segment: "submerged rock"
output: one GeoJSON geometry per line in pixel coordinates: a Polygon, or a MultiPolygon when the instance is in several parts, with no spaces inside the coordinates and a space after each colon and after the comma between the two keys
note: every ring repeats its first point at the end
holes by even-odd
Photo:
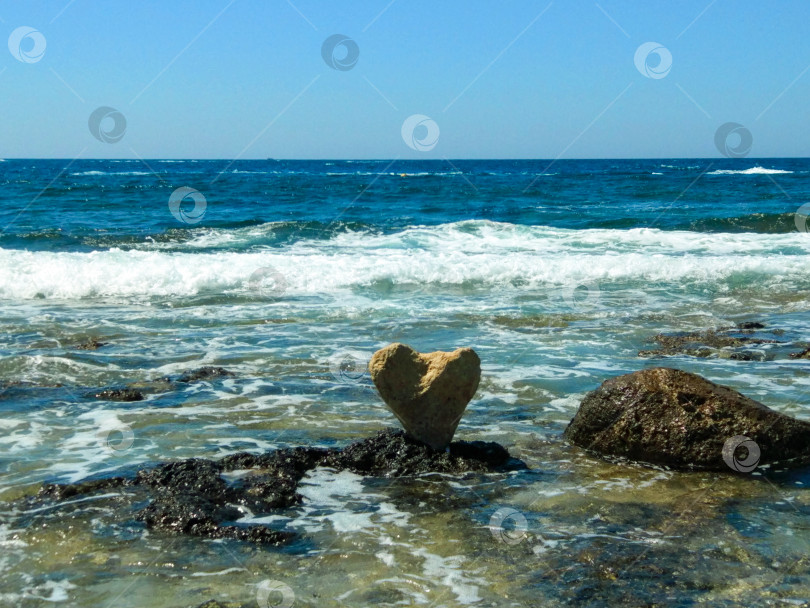
{"type": "Polygon", "coordinates": [[[185,383],[189,383],[227,377],[233,377],[236,375],[225,368],[212,366],[205,366],[197,369],[186,371],[178,377],[177,382],[185,383]]]}
{"type": "Polygon", "coordinates": [[[137,390],[137,391],[148,394],[156,394],[168,392],[174,388],[174,384],[167,378],[160,378],[156,380],[146,381],[139,381],[126,384],[127,389],[137,390]]]}
{"type": "MultiPolygon", "coordinates": [[[[303,499],[297,491],[298,484],[307,472],[317,467],[351,471],[361,475],[392,477],[433,473],[457,474],[526,468],[522,462],[511,458],[506,449],[496,443],[477,442],[454,442],[448,451],[437,451],[397,430],[387,430],[341,449],[331,449],[300,447],[278,450],[263,454],[238,453],[216,461],[195,458],[163,464],[138,471],[134,478],[119,477],[68,484],[50,484],[43,486],[34,501],[66,501],[77,496],[102,493],[125,488],[132,504],[141,506],[145,500],[150,502],[134,515],[150,529],[209,538],[229,538],[274,545],[288,542],[295,535],[262,525],[243,525],[236,521],[248,513],[260,516],[300,504],[303,499]],[[223,474],[240,471],[236,479],[229,480],[223,474]]],[[[121,520],[131,519],[132,514],[121,514],[121,520]]]]}
{"type": "Polygon", "coordinates": [[[115,490],[133,485],[133,480],[122,477],[114,477],[112,478],[101,479],[70,484],[46,484],[41,487],[37,497],[43,499],[62,500],[66,500],[77,495],[83,495],[90,494],[101,491],[115,490]]]}
{"type": "Polygon", "coordinates": [[[108,344],[107,342],[102,342],[93,338],[87,340],[76,345],[75,348],[79,350],[96,350],[108,344]]]}
{"type": "Polygon", "coordinates": [[[374,353],[369,363],[371,377],[385,403],[393,412],[409,435],[437,450],[444,450],[450,443],[463,413],[476,391],[480,380],[480,359],[472,348],[461,348],[451,352],[438,352],[422,354],[402,343],[394,343],[374,353]]]}
{"type": "Polygon", "coordinates": [[[200,368],[185,371],[174,380],[168,377],[164,377],[149,381],[141,381],[129,383],[124,388],[108,388],[100,389],[87,395],[89,397],[114,401],[127,402],[140,401],[144,399],[146,394],[158,394],[168,392],[177,388],[178,383],[188,384],[196,382],[213,380],[219,378],[235,377],[236,375],[223,367],[205,366],[200,368]]]}
{"type": "Polygon", "coordinates": [[[142,392],[136,389],[127,387],[122,389],[104,389],[91,395],[95,398],[112,401],[129,402],[140,401],[144,399],[144,396],[142,392]]]}
{"type": "Polygon", "coordinates": [[[746,322],[741,322],[737,323],[736,327],[741,330],[750,330],[763,329],[766,327],[763,323],[755,321],[750,321],[746,322]]]}
{"type": "Polygon", "coordinates": [[[638,356],[646,357],[688,356],[702,358],[725,358],[746,361],[760,361],[768,359],[767,352],[756,347],[769,344],[779,344],[781,341],[768,337],[755,337],[750,335],[756,330],[764,329],[764,325],[757,322],[744,322],[733,328],[725,328],[702,331],[671,334],[658,334],[652,337],[658,348],[639,351],[638,356]]]}
{"type": "Polygon", "coordinates": [[[669,368],[651,368],[607,380],[597,389],[586,396],[565,432],[565,438],[572,443],[606,456],[614,456],[681,469],[730,470],[723,457],[724,444],[735,437],[743,436],[755,442],[761,453],[760,463],[804,464],[810,461],[810,423],[781,414],[729,388],[717,385],[697,375],[669,368]]]}

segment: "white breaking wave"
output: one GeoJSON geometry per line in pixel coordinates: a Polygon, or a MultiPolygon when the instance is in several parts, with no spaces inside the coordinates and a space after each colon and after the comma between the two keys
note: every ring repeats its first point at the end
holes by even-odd
{"type": "Polygon", "coordinates": [[[403,172],[381,172],[359,171],[354,172],[348,171],[344,171],[342,172],[328,172],[324,175],[331,176],[388,176],[411,177],[434,176],[450,176],[461,175],[464,173],[460,171],[428,172],[415,172],[411,173],[403,172]]]}
{"type": "Polygon", "coordinates": [[[137,171],[111,172],[100,171],[94,170],[89,171],[77,172],[69,174],[72,176],[90,176],[113,175],[119,175],[142,176],[151,175],[151,172],[137,171]]]}
{"type": "Polygon", "coordinates": [[[795,173],[790,170],[768,169],[760,166],[756,166],[751,168],[743,170],[717,170],[707,173],[707,175],[757,175],[780,174],[790,174],[795,173]]]}
{"type": "MultiPolygon", "coordinates": [[[[416,227],[386,236],[344,232],[328,240],[303,240],[281,248],[257,251],[200,253],[110,249],[92,252],[36,252],[0,249],[0,297],[8,299],[56,298],[65,299],[116,296],[134,297],[189,296],[206,292],[249,293],[252,273],[265,268],[264,274],[282,282],[285,295],[332,293],[383,281],[398,285],[457,285],[474,283],[496,287],[518,285],[524,288],[567,285],[571,283],[680,282],[752,284],[761,288],[810,280],[807,257],[810,252],[810,239],[806,233],[768,234],[715,234],[649,229],[615,230],[571,230],[480,221],[466,221],[429,227],[416,227]]],[[[233,242],[233,232],[223,230],[220,236],[233,242]]],[[[208,234],[209,243],[217,235],[208,234]]]]}

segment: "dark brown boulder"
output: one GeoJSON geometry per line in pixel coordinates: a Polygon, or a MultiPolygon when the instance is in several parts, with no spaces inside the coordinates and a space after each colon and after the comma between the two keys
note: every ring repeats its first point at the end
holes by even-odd
{"type": "MultiPolygon", "coordinates": [[[[731,470],[723,456],[724,445],[734,447],[734,438],[742,436],[752,440],[760,453],[759,464],[779,463],[796,465],[810,463],[810,423],[778,413],[730,388],[717,385],[697,375],[669,368],[651,368],[607,380],[597,389],[584,398],[577,413],[564,433],[569,442],[605,456],[625,457],[634,460],[680,469],[731,470]]],[[[746,460],[744,454],[737,457],[746,460]]]]}

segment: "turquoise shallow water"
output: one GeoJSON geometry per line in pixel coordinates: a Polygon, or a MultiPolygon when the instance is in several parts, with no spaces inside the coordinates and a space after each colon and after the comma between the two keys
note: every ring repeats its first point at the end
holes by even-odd
{"type": "Polygon", "coordinates": [[[810,340],[807,328],[810,238],[796,214],[807,192],[808,160],[693,160],[619,161],[434,161],[428,162],[266,161],[211,161],[79,161],[10,161],[0,163],[4,202],[0,211],[0,412],[0,604],[31,606],[194,606],[210,598],[250,605],[283,601],[267,580],[288,586],[298,605],[650,605],[799,605],[810,600],[807,554],[808,475],[784,475],[685,474],[604,462],[563,444],[561,434],[583,395],[609,377],[662,363],[696,372],[792,415],[809,419],[807,362],[785,357],[810,340]],[[394,423],[363,370],[370,352],[394,340],[427,351],[472,345],[482,358],[483,380],[458,429],[457,438],[499,441],[529,465],[530,471],[458,479],[438,476],[391,481],[317,470],[304,482],[305,505],[273,516],[270,525],[298,532],[301,540],[283,549],[164,536],[115,518],[113,496],[39,513],[20,513],[11,501],[36,491],[41,483],[115,474],[159,461],[301,445],[343,445],[394,423]],[[786,344],[762,347],[762,361],[676,357],[663,360],[638,357],[658,332],[704,330],[752,320],[763,322],[786,344]],[[149,393],[143,402],[123,403],[91,398],[96,389],[172,376],[202,365],[226,366],[236,377],[149,393]],[[182,186],[202,194],[204,207],[189,198],[170,209],[170,196],[182,186]],[[76,348],[91,338],[107,344],[94,351],[76,348]],[[509,534],[492,533],[491,524],[501,517],[509,534]]]}

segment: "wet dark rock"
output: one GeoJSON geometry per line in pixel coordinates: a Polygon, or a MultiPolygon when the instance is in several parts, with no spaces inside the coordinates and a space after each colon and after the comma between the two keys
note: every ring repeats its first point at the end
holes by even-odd
{"type": "Polygon", "coordinates": [[[112,401],[129,402],[140,401],[144,399],[144,396],[142,392],[133,388],[124,388],[122,389],[105,389],[92,394],[94,398],[112,401]]]}
{"type": "Polygon", "coordinates": [[[789,354],[789,357],[795,359],[810,359],[810,348],[808,348],[800,352],[794,353],[789,354]]]}
{"type": "Polygon", "coordinates": [[[695,332],[679,335],[671,335],[659,334],[653,339],[665,348],[677,348],[684,344],[699,343],[713,348],[738,347],[753,344],[764,344],[777,343],[778,341],[771,339],[756,338],[745,336],[735,336],[715,330],[710,330],[702,332],[695,332]]]}
{"type": "Polygon", "coordinates": [[[605,456],[619,457],[681,469],[731,470],[723,458],[723,447],[726,441],[735,436],[746,436],[755,442],[761,451],[760,464],[779,463],[789,466],[810,463],[810,423],[781,414],[729,388],[717,385],[697,375],[669,368],[651,368],[608,380],[584,398],[576,415],[565,431],[565,437],[569,442],[605,456]]]}
{"type": "Polygon", "coordinates": [[[468,442],[460,441],[451,443],[448,451],[437,451],[399,431],[387,430],[363,441],[355,443],[326,457],[321,465],[339,469],[347,469],[357,474],[392,477],[421,474],[431,472],[457,474],[469,472],[482,472],[517,463],[511,462],[507,450],[498,444],[485,442],[468,442]]]}
{"type": "Polygon", "coordinates": [[[183,373],[177,380],[177,382],[188,383],[203,381],[226,377],[234,377],[235,374],[221,367],[205,366],[194,370],[190,370],[183,373]]]}
{"type": "Polygon", "coordinates": [[[298,483],[308,472],[317,467],[346,470],[363,475],[389,477],[435,473],[459,474],[525,468],[525,464],[510,457],[506,449],[498,444],[489,442],[453,442],[447,451],[437,451],[407,436],[402,431],[391,429],[340,449],[298,447],[278,450],[263,454],[238,453],[216,461],[196,458],[162,464],[137,471],[133,478],[120,477],[61,485],[50,484],[42,488],[36,499],[60,501],[72,497],[123,488],[134,495],[132,503],[142,505],[146,499],[150,502],[135,515],[150,529],[209,538],[229,538],[264,544],[278,545],[289,541],[294,535],[262,525],[240,525],[235,522],[249,511],[257,516],[301,504],[302,498],[297,491],[298,483]]]}
{"type": "Polygon", "coordinates": [[[233,486],[234,490],[243,490],[241,494],[234,497],[234,501],[254,512],[289,507],[300,503],[302,498],[296,491],[298,483],[307,472],[322,463],[327,456],[336,450],[298,447],[278,450],[267,454],[257,455],[242,453],[231,455],[221,460],[220,464],[225,472],[237,470],[254,469],[253,473],[236,481],[233,486]]]}
{"type": "Polygon", "coordinates": [[[226,481],[221,478],[222,466],[218,463],[209,460],[192,458],[187,460],[163,464],[151,469],[139,471],[136,476],[135,483],[145,485],[158,491],[168,491],[209,496],[220,495],[226,487],[226,481]]]}
{"type": "Polygon", "coordinates": [[[55,500],[65,500],[77,495],[84,495],[102,491],[116,490],[133,485],[133,480],[122,477],[109,478],[82,482],[73,484],[44,484],[37,495],[37,498],[45,498],[55,500]]]}
{"type": "Polygon", "coordinates": [[[107,345],[109,343],[99,341],[91,338],[87,340],[76,345],[75,348],[78,350],[97,350],[97,349],[107,345]]]}
{"type": "Polygon", "coordinates": [[[749,321],[747,322],[743,322],[737,323],[736,327],[741,330],[748,330],[763,329],[766,327],[764,323],[753,321],[749,321]]]}
{"type": "Polygon", "coordinates": [[[639,351],[638,356],[650,358],[676,356],[688,356],[700,358],[724,358],[743,361],[760,361],[768,359],[768,354],[763,350],[752,349],[752,347],[769,344],[780,344],[781,342],[772,338],[750,336],[756,330],[764,328],[763,324],[756,322],[745,322],[733,327],[694,332],[667,334],[662,333],[653,336],[652,341],[658,344],[658,348],[639,351]]]}
{"type": "Polygon", "coordinates": [[[302,475],[322,461],[324,457],[336,451],[320,448],[297,447],[278,450],[263,454],[239,453],[228,456],[218,461],[224,471],[232,471],[240,469],[254,469],[258,468],[267,470],[282,469],[287,471],[292,475],[302,475]]]}
{"type": "MultiPolygon", "coordinates": [[[[220,525],[224,522],[233,522],[244,514],[232,503],[240,501],[249,488],[231,489],[221,475],[223,469],[220,463],[201,459],[191,459],[183,461],[164,464],[150,470],[138,471],[135,484],[148,486],[153,492],[154,500],[137,515],[149,528],[211,538],[231,538],[273,544],[280,544],[289,540],[293,535],[263,527],[250,526],[220,525]]],[[[261,507],[261,500],[252,500],[252,506],[261,507]]],[[[275,506],[267,503],[265,511],[275,506]]]]}
{"type": "Polygon", "coordinates": [[[654,358],[681,355],[699,358],[709,358],[717,354],[717,351],[709,348],[685,348],[673,349],[663,348],[661,349],[648,349],[638,351],[638,357],[649,358],[654,358]]]}
{"type": "Polygon", "coordinates": [[[201,495],[191,494],[184,496],[164,491],[165,495],[159,496],[138,514],[138,519],[146,523],[148,528],[186,534],[216,538],[221,536],[217,534],[218,528],[218,522],[237,520],[241,514],[238,509],[220,504],[201,495]]]}
{"type": "Polygon", "coordinates": [[[744,351],[733,352],[728,355],[729,360],[750,361],[763,361],[767,359],[766,354],[760,351],[750,351],[746,350],[744,351]]]}
{"type": "Polygon", "coordinates": [[[200,368],[186,371],[175,379],[168,377],[162,377],[154,380],[138,381],[127,384],[124,389],[107,389],[94,396],[107,399],[121,401],[131,401],[142,400],[145,394],[158,394],[168,392],[177,388],[177,383],[190,383],[214,380],[220,378],[235,377],[235,374],[224,368],[212,366],[205,366],[200,368]],[[141,398],[135,398],[138,394],[141,398]]]}
{"type": "Polygon", "coordinates": [[[519,464],[517,461],[511,458],[507,449],[495,442],[473,441],[474,442],[459,441],[450,445],[450,454],[462,459],[471,459],[487,465],[487,469],[512,465],[519,464]]]}

